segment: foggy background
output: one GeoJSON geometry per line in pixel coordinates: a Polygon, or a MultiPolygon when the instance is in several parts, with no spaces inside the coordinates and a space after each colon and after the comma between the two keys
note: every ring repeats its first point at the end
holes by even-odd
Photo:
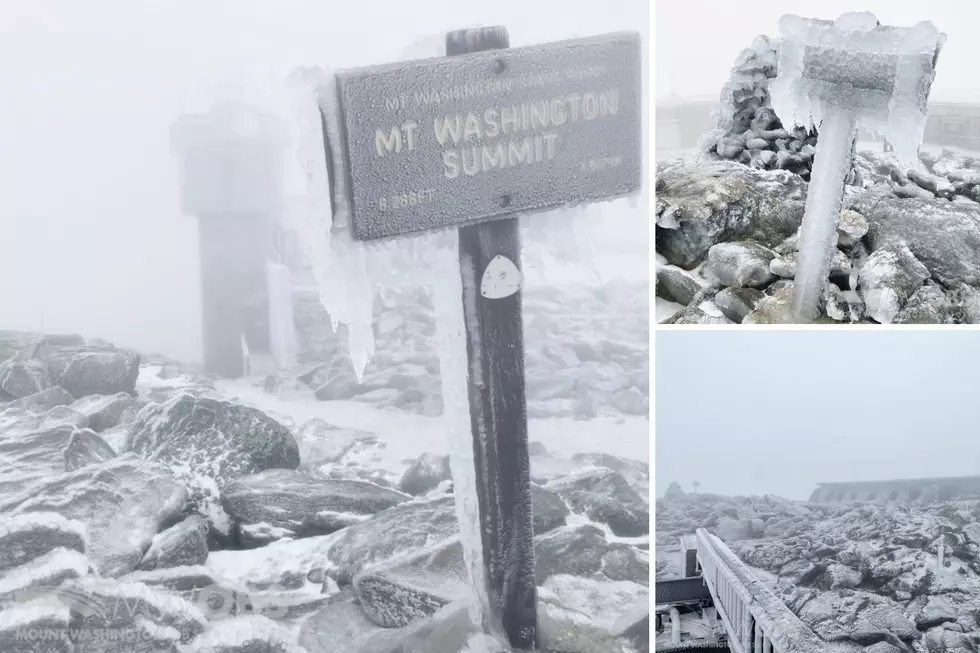
{"type": "Polygon", "coordinates": [[[656,2],[654,51],[657,104],[669,99],[708,100],[716,101],[738,54],[759,34],[778,37],[778,18],[786,13],[831,20],[848,11],[870,11],[884,24],[907,27],[924,20],[931,20],[948,38],[939,58],[936,78],[930,94],[931,101],[956,102],[980,102],[980,82],[976,73],[978,55],[976,26],[980,21],[980,4],[955,0],[935,0],[931,2],[900,0],[826,0],[819,2],[796,0],[754,0],[750,2],[729,2],[718,0],[686,0],[682,2],[656,2]]]}
{"type": "MultiPolygon", "coordinates": [[[[452,29],[501,24],[509,29],[512,47],[623,30],[640,31],[646,44],[649,20],[647,0],[614,0],[570,6],[562,0],[470,2],[456,0],[372,1],[275,0],[196,1],[104,0],[97,2],[37,0],[30,2],[4,2],[0,8],[0,257],[0,329],[78,333],[192,362],[201,360],[196,218],[182,215],[178,205],[177,164],[170,146],[170,123],[184,111],[204,111],[215,96],[214,85],[229,82],[246,86],[248,99],[260,98],[266,81],[301,64],[346,68],[398,60],[408,49],[413,56],[438,56],[443,33],[452,29]]],[[[614,233],[644,253],[648,228],[643,200],[634,209],[621,202],[601,207],[602,219],[621,226],[614,233]]]]}
{"type": "Polygon", "coordinates": [[[732,495],[771,494],[806,501],[818,482],[887,480],[891,479],[980,475],[980,440],[977,436],[980,339],[974,331],[720,331],[656,332],[655,475],[657,496],[662,496],[671,481],[678,481],[686,492],[693,491],[692,480],[701,482],[699,492],[732,495]]]}

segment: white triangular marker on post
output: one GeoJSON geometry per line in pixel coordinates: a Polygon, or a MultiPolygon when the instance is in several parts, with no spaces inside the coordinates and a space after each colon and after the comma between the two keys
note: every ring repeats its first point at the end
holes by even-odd
{"type": "Polygon", "coordinates": [[[484,298],[493,299],[500,299],[513,295],[521,289],[522,283],[522,274],[511,260],[501,255],[497,255],[488,264],[482,276],[481,285],[481,294],[484,298]]]}

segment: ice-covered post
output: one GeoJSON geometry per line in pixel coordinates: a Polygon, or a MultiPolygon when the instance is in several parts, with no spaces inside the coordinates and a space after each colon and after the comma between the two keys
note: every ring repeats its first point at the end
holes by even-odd
{"type": "Polygon", "coordinates": [[[198,218],[204,367],[207,372],[230,378],[247,374],[243,342],[247,342],[250,356],[267,357],[271,355],[267,293],[267,266],[271,243],[271,221],[280,209],[283,148],[276,120],[238,102],[217,102],[206,113],[181,116],[172,127],[172,142],[179,159],[182,211],[198,218]]]}
{"type": "Polygon", "coordinates": [[[910,167],[918,167],[917,153],[925,128],[928,95],[935,72],[936,59],[945,37],[929,21],[907,28],[881,26],[873,14],[865,13],[846,13],[835,21],[823,21],[788,15],[781,17],[778,74],[771,87],[772,106],[784,125],[819,125],[819,135],[800,237],[800,250],[794,289],[793,308],[795,322],[809,322],[819,316],[819,304],[827,284],[842,200],[845,178],[851,166],[852,146],[858,126],[883,136],[893,145],[896,155],[910,167]]]}
{"type": "Polygon", "coordinates": [[[338,72],[336,88],[341,123],[328,160],[334,188],[341,187],[350,211],[349,234],[356,240],[376,240],[447,228],[457,229],[468,374],[468,394],[486,586],[493,629],[502,629],[513,649],[532,650],[537,642],[536,595],[524,366],[521,254],[518,215],[628,196],[640,192],[642,167],[640,42],[637,34],[619,34],[513,49],[504,27],[458,30],[446,35],[446,57],[338,72]]]}

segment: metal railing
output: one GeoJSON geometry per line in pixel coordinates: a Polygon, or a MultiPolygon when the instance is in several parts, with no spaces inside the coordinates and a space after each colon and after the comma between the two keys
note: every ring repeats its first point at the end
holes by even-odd
{"type": "Polygon", "coordinates": [[[698,557],[704,581],[708,586],[718,613],[728,634],[728,646],[733,653],[791,653],[825,651],[841,653],[856,653],[863,648],[855,644],[825,642],[800,620],[783,602],[780,598],[755,577],[746,565],[717,537],[702,529],[697,529],[698,557]]]}

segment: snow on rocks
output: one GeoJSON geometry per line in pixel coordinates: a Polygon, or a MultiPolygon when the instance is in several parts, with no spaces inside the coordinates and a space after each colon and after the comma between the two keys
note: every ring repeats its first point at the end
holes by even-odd
{"type": "Polygon", "coordinates": [[[89,465],[71,472],[54,475],[17,494],[0,497],[0,512],[18,516],[52,512],[84,524],[88,536],[86,552],[101,574],[108,576],[120,575],[136,568],[153,537],[164,523],[172,522],[183,509],[187,499],[187,490],[175,482],[169,471],[162,465],[141,460],[130,453],[102,463],[89,465]]]}
{"type": "Polygon", "coordinates": [[[422,495],[437,487],[442,481],[451,480],[451,475],[448,456],[425,452],[406,470],[399,482],[399,489],[406,494],[415,495],[422,495]]]}
{"type": "Polygon", "coordinates": [[[161,568],[200,565],[204,563],[208,556],[208,523],[198,515],[192,515],[154,536],[149,547],[138,565],[138,570],[149,571],[161,568]]]}
{"type": "Polygon", "coordinates": [[[650,532],[648,505],[639,494],[620,473],[605,467],[595,467],[548,483],[545,487],[560,495],[574,511],[588,515],[591,519],[608,525],[614,534],[627,537],[634,537],[646,535],[650,532]]]}
{"type": "Polygon", "coordinates": [[[64,450],[65,470],[70,472],[90,464],[95,464],[103,462],[115,457],[117,453],[94,431],[85,427],[85,429],[77,429],[73,431],[64,450]]]}
{"type": "Polygon", "coordinates": [[[775,252],[758,244],[748,241],[737,241],[716,244],[709,249],[707,261],[710,272],[725,286],[758,288],[767,286],[776,279],[776,274],[770,271],[770,264],[776,257],[775,252]]]}
{"type": "Polygon", "coordinates": [[[858,281],[858,288],[864,301],[868,314],[878,322],[884,324],[891,323],[914,293],[930,275],[928,269],[917,259],[905,243],[887,245],[875,251],[861,269],[858,281]]]}
{"type": "Polygon", "coordinates": [[[72,550],[83,553],[86,549],[86,529],[83,524],[56,513],[35,512],[31,513],[10,515],[6,513],[0,520],[0,572],[22,565],[58,549],[72,550]]]}
{"type": "Polygon", "coordinates": [[[232,619],[224,620],[212,625],[205,633],[194,639],[181,653],[307,653],[292,641],[292,636],[271,619],[261,616],[242,616],[232,619]]]}
{"type": "Polygon", "coordinates": [[[187,486],[201,515],[209,518],[216,532],[229,537],[231,525],[220,506],[220,489],[236,478],[268,469],[296,469],[300,463],[298,446],[289,429],[257,409],[210,397],[182,393],[161,404],[150,404],[140,411],[132,425],[129,440],[129,449],[143,457],[166,465],[180,482],[187,486]]]}
{"type": "Polygon", "coordinates": [[[248,547],[265,545],[269,540],[261,537],[249,527],[263,524],[280,537],[303,537],[328,534],[358,522],[409,499],[408,495],[381,487],[364,481],[342,480],[316,478],[295,470],[272,469],[241,477],[227,483],[221,491],[222,507],[235,523],[239,545],[248,547]]]}

